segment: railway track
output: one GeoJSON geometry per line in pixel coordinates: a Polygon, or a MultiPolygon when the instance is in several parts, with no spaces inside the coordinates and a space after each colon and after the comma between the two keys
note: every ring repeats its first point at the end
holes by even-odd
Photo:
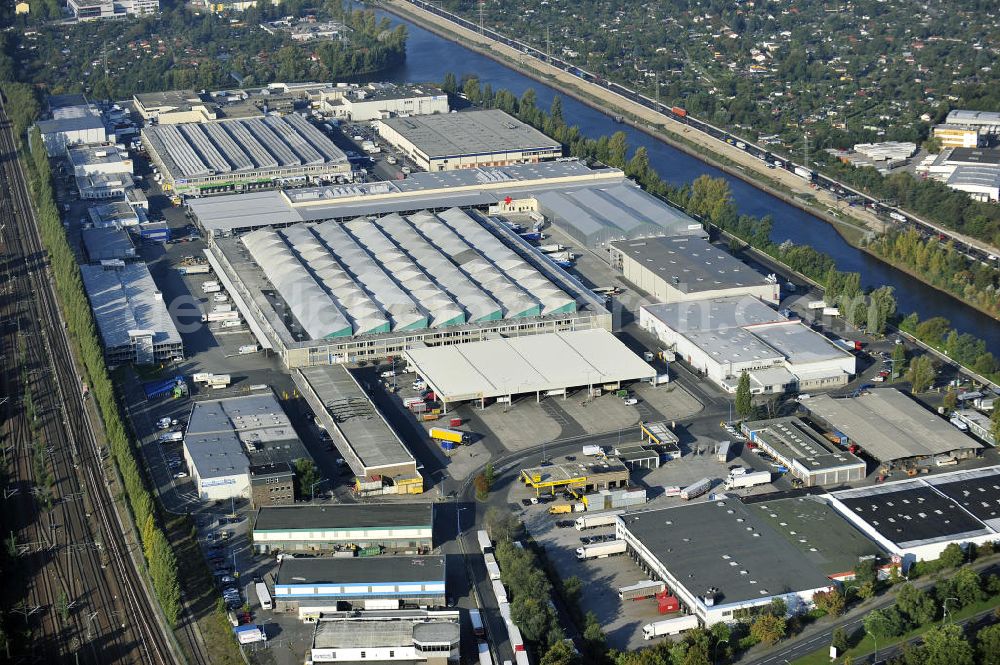
{"type": "Polygon", "coordinates": [[[20,662],[144,663],[166,665],[179,662],[168,636],[157,621],[155,604],[149,597],[123,534],[124,528],[115,509],[98,446],[85,409],[80,380],[71,355],[63,320],[56,304],[51,272],[43,249],[23,173],[16,156],[13,132],[4,109],[0,107],[0,236],[3,271],[0,302],[4,364],[6,450],[15,482],[7,499],[7,519],[17,527],[15,544],[22,588],[7,590],[23,599],[16,612],[32,636],[17,655],[20,662]]]}

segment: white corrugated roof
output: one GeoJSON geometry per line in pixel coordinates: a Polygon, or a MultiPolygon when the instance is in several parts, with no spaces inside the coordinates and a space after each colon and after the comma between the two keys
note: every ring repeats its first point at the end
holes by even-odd
{"type": "Polygon", "coordinates": [[[448,401],[458,401],[507,395],[652,378],[657,371],[637,356],[612,334],[603,328],[488,340],[405,351],[404,356],[440,397],[448,401]]]}

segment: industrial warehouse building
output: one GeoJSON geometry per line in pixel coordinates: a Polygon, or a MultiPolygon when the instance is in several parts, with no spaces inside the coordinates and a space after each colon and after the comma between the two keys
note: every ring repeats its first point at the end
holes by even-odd
{"type": "Polygon", "coordinates": [[[356,663],[368,660],[382,663],[399,661],[414,665],[446,665],[459,662],[461,635],[460,613],[456,610],[373,610],[364,612],[341,612],[323,613],[317,620],[310,653],[310,663],[356,663]]]}
{"type": "Polygon", "coordinates": [[[497,109],[425,116],[388,118],[379,121],[374,125],[380,136],[414,161],[421,169],[431,172],[538,162],[562,157],[562,145],[541,132],[497,109]]]}
{"type": "Polygon", "coordinates": [[[358,122],[377,120],[394,116],[406,116],[440,114],[447,114],[450,110],[447,93],[431,86],[388,83],[372,83],[364,86],[351,85],[339,86],[321,93],[320,111],[335,118],[358,122]]]}
{"type": "Polygon", "coordinates": [[[300,618],[313,618],[330,611],[354,609],[391,609],[433,607],[444,607],[446,603],[445,585],[446,577],[444,556],[405,557],[401,556],[374,556],[349,558],[286,558],[281,562],[274,587],[275,612],[298,612],[300,618]]]}
{"type": "Polygon", "coordinates": [[[170,91],[139,93],[133,95],[133,106],[142,118],[149,123],[155,123],[159,125],[205,122],[218,118],[216,106],[209,102],[205,102],[195,90],[191,89],[170,91]]]}
{"type": "Polygon", "coordinates": [[[91,221],[95,228],[121,228],[135,226],[146,222],[146,212],[144,208],[138,207],[133,207],[124,201],[115,201],[113,202],[91,206],[88,210],[91,221]]]}
{"type": "Polygon", "coordinates": [[[80,265],[81,276],[101,339],[105,356],[109,364],[116,365],[124,363],[151,364],[184,358],[183,342],[146,265],[140,262],[113,266],[80,265]]]}
{"type": "Polygon", "coordinates": [[[757,518],[765,522],[801,555],[812,562],[825,575],[831,579],[841,581],[853,578],[859,562],[873,559],[879,569],[885,570],[890,566],[891,558],[886,550],[847,520],[836,510],[827,496],[809,494],[789,496],[774,494],[743,497],[742,501],[757,518]]]}
{"type": "Polygon", "coordinates": [[[693,368],[705,374],[727,392],[735,393],[741,373],[748,372],[752,393],[763,394],[836,388],[847,384],[856,371],[856,360],[853,355],[797,320],[788,319],[754,297],[742,296],[641,306],[639,325],[652,334],[693,368]]]}
{"type": "Polygon", "coordinates": [[[147,126],[142,131],[142,139],[151,161],[163,174],[163,188],[180,196],[198,196],[215,193],[335,179],[351,172],[351,167],[344,152],[319,130],[299,115],[293,113],[285,116],[272,115],[261,118],[247,118],[204,123],[191,123],[147,126]]]}
{"type": "Polygon", "coordinates": [[[559,395],[565,397],[570,390],[585,387],[590,391],[617,390],[625,382],[655,379],[656,370],[636,355],[609,331],[599,328],[520,337],[487,339],[482,341],[405,350],[403,354],[408,367],[417,373],[447,409],[449,404],[477,399],[483,407],[487,399],[508,402],[518,395],[533,395],[538,401],[543,396],[559,395]]]}
{"type": "Polygon", "coordinates": [[[301,368],[293,373],[293,379],[299,391],[316,415],[317,421],[330,436],[357,479],[355,489],[360,494],[377,494],[388,493],[415,494],[423,491],[423,478],[417,470],[417,463],[411,452],[346,367],[342,365],[301,368]]]}
{"type": "Polygon", "coordinates": [[[453,207],[473,207],[510,218],[522,218],[551,224],[586,247],[597,249],[612,241],[662,235],[708,237],[700,223],[641,189],[617,169],[589,167],[576,159],[527,164],[429,173],[417,172],[402,180],[357,183],[275,191],[259,191],[186,201],[204,235],[210,240],[267,227],[281,227],[305,221],[348,220],[363,216],[397,213],[407,215],[424,209],[438,211],[453,207]]]}
{"type": "Polygon", "coordinates": [[[896,389],[884,388],[869,391],[856,397],[834,398],[827,395],[818,395],[807,401],[807,407],[811,414],[820,418],[833,429],[838,430],[853,444],[875,459],[888,465],[906,466],[913,462],[930,462],[935,458],[963,459],[977,456],[983,446],[953,426],[947,421],[896,389]]]}
{"type": "Polygon", "coordinates": [[[261,507],[257,512],[251,534],[255,550],[260,553],[289,552],[326,552],[375,548],[381,551],[397,554],[424,554],[434,548],[433,533],[434,510],[432,503],[373,503],[369,504],[344,504],[261,507]]]}
{"type": "Polygon", "coordinates": [[[283,229],[262,229],[234,238],[217,238],[211,250],[213,267],[231,283],[267,339],[289,368],[380,359],[417,346],[474,341],[507,334],[519,335],[589,328],[610,328],[610,315],[600,300],[531,248],[507,226],[481,215],[453,208],[437,214],[425,211],[406,216],[390,215],[376,219],[359,218],[346,223],[297,224],[283,229]]]}
{"type": "Polygon", "coordinates": [[[904,571],[914,562],[937,559],[947,546],[953,543],[962,545],[1000,542],[1000,467],[994,466],[985,468],[910,479],[832,493],[829,498],[835,508],[865,534],[902,562],[904,571]]]}
{"type": "Polygon", "coordinates": [[[108,135],[99,110],[92,104],[85,103],[65,106],[59,106],[52,109],[52,118],[47,120],[38,120],[36,124],[49,157],[58,157],[64,155],[68,147],[77,145],[96,144],[105,144],[108,140],[108,135]]]}
{"type": "Polygon", "coordinates": [[[74,176],[81,177],[95,175],[110,175],[124,173],[133,174],[133,164],[123,146],[111,145],[80,145],[72,146],[67,149],[67,156],[74,176]]]}
{"type": "Polygon", "coordinates": [[[723,297],[750,296],[775,305],[780,302],[780,288],[775,276],[766,277],[726,252],[721,250],[702,238],[689,236],[672,237],[661,236],[610,243],[610,266],[621,272],[624,278],[659,302],[670,303],[723,297]]]}
{"type": "Polygon", "coordinates": [[[310,457],[273,393],[268,393],[194,402],[183,441],[183,454],[200,499],[211,501],[251,497],[250,467],[273,463],[289,462],[310,457]]]}
{"type": "Polygon", "coordinates": [[[797,478],[807,487],[819,485],[835,485],[863,481],[866,475],[866,463],[846,450],[839,448],[796,416],[775,419],[746,422],[740,427],[751,441],[780,461],[797,478]]]}
{"type": "Polygon", "coordinates": [[[733,623],[736,611],[769,605],[773,599],[782,599],[793,614],[810,607],[815,593],[834,587],[819,559],[823,556],[837,555],[839,543],[833,542],[827,551],[812,557],[797,543],[773,528],[759,513],[734,497],[670,508],[628,513],[617,518],[616,535],[627,543],[629,552],[654,579],[662,580],[674,596],[707,627],[720,622],[733,623]]]}
{"type": "Polygon", "coordinates": [[[102,200],[123,197],[134,187],[134,181],[131,175],[126,172],[110,174],[94,174],[76,177],[75,181],[81,200],[102,200]]]}
{"type": "Polygon", "coordinates": [[[108,227],[98,227],[81,230],[81,236],[88,260],[93,263],[109,260],[131,261],[136,259],[136,250],[128,232],[124,228],[108,227]]]}

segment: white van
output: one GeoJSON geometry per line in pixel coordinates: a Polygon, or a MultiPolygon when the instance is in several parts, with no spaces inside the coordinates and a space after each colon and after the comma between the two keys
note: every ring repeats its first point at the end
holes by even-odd
{"type": "Polygon", "coordinates": [[[179,442],[183,440],[184,433],[180,431],[173,431],[164,433],[159,436],[159,441],[162,443],[179,442]]]}

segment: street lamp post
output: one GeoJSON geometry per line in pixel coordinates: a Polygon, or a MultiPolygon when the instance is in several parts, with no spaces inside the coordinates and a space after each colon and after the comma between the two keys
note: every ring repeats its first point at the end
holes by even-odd
{"type": "Polygon", "coordinates": [[[872,636],[875,645],[873,665],[875,665],[879,662],[878,653],[877,639],[875,635],[869,632],[868,634],[872,636]]]}
{"type": "Polygon", "coordinates": [[[462,534],[462,531],[460,519],[462,510],[463,511],[468,509],[464,507],[458,507],[456,510],[456,540],[459,540],[462,534]]]}
{"type": "Polygon", "coordinates": [[[943,623],[948,621],[948,601],[953,601],[960,602],[958,598],[952,597],[946,597],[943,602],[943,623]]]}
{"type": "Polygon", "coordinates": [[[310,491],[311,501],[314,501],[315,497],[314,490],[316,486],[326,482],[327,478],[323,478],[311,484],[310,491]]]}

